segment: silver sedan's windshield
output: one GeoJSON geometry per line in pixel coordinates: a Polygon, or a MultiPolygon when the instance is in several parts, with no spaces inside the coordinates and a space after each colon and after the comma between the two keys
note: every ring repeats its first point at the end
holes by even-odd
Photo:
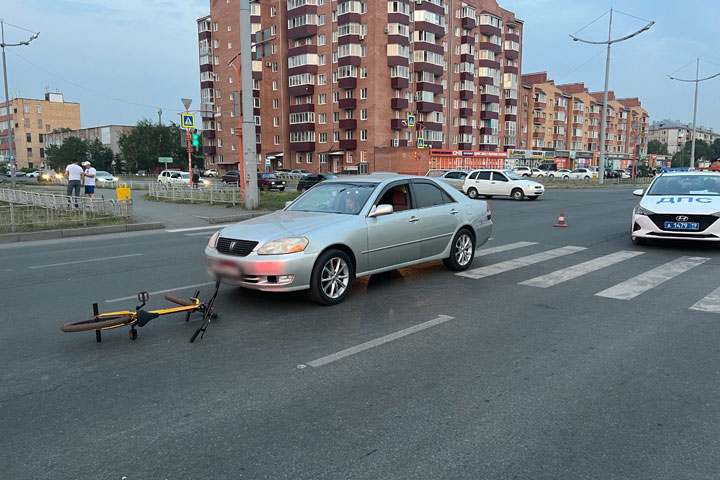
{"type": "Polygon", "coordinates": [[[360,212],[377,185],[373,183],[320,183],[309,190],[289,206],[286,210],[291,211],[321,212],[356,215],[360,212]]]}
{"type": "Polygon", "coordinates": [[[711,174],[713,175],[684,175],[662,176],[656,179],[647,194],[648,195],[720,195],[720,175],[711,174]]]}

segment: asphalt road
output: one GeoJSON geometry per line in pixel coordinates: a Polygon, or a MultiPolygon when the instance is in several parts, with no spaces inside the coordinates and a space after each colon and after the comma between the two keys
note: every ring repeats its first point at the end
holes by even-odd
{"type": "MultiPolygon", "coordinates": [[[[710,479],[720,472],[720,313],[695,310],[697,304],[718,308],[720,250],[712,246],[678,243],[634,247],[629,240],[630,210],[637,201],[628,188],[550,191],[537,202],[491,199],[495,227],[492,240],[479,252],[469,276],[453,275],[438,262],[356,281],[348,301],[336,307],[318,307],[301,294],[266,294],[222,286],[216,306],[221,315],[201,341],[187,343],[199,320],[186,324],[182,316],[159,318],[140,330],[138,341],[130,342],[125,329],[105,332],[99,345],[91,333],[62,333],[58,327],[66,321],[89,317],[93,301],[104,311],[131,308],[138,290],[191,296],[197,283],[204,297],[210,293],[202,251],[212,230],[160,231],[0,246],[0,267],[2,327],[0,406],[3,416],[0,467],[4,479],[81,478],[174,479],[197,478],[312,479],[710,479]],[[570,228],[553,228],[562,210],[570,228]],[[627,283],[638,275],[664,282],[627,283]]],[[[161,293],[153,293],[149,307],[166,305],[161,293]]]]}

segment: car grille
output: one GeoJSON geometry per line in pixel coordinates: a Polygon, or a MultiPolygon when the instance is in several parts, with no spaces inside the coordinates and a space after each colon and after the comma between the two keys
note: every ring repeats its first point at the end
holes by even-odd
{"type": "Polygon", "coordinates": [[[258,242],[253,241],[232,239],[233,238],[220,237],[217,246],[218,251],[224,254],[238,256],[246,256],[257,246],[258,242]]]}
{"type": "Polygon", "coordinates": [[[655,214],[648,216],[658,228],[665,231],[664,222],[677,222],[676,217],[682,215],[688,218],[687,222],[695,222],[699,223],[699,231],[703,231],[712,225],[719,218],[712,215],[685,215],[679,213],[675,214],[655,214]]]}

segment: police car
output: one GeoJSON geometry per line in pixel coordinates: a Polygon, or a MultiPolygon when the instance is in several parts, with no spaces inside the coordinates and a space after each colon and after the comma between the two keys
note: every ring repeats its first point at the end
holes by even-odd
{"type": "Polygon", "coordinates": [[[719,172],[699,171],[687,171],[683,172],[666,172],[656,177],[646,191],[640,189],[633,191],[634,195],[643,197],[633,211],[631,230],[631,241],[637,245],[645,244],[648,239],[676,239],[706,241],[720,241],[720,187],[720,176],[719,172]]]}

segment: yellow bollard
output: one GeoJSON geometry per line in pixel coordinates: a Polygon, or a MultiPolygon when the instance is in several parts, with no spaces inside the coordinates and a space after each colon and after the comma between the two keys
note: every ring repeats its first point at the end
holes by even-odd
{"type": "Polygon", "coordinates": [[[127,187],[127,183],[119,183],[117,189],[116,187],[117,199],[120,200],[125,200],[130,199],[131,193],[131,189],[127,187]]]}

